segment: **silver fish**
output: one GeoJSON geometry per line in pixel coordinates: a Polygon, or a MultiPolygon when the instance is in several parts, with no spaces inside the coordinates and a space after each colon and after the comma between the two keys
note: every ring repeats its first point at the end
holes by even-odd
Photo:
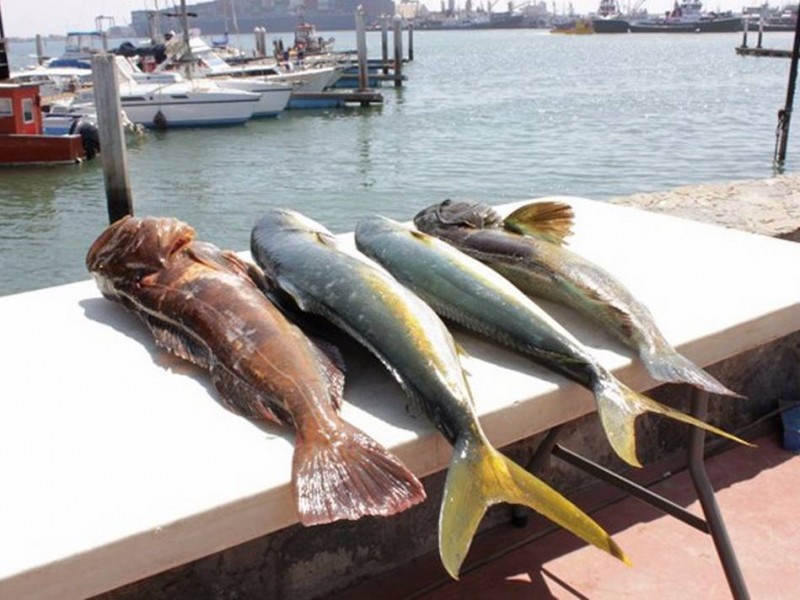
{"type": "Polygon", "coordinates": [[[530,356],[538,363],[561,374],[587,388],[594,394],[601,420],[611,445],[620,457],[633,466],[641,466],[636,456],[635,417],[646,412],[657,413],[707,430],[742,443],[738,438],[681,412],[662,405],[628,388],[592,357],[578,341],[529,298],[500,274],[440,239],[408,228],[385,217],[376,216],[360,220],[355,231],[355,241],[358,249],[384,267],[402,283],[417,294],[440,315],[530,356]]]}
{"type": "Polygon", "coordinates": [[[354,337],[378,357],[454,448],[445,486],[439,521],[439,548],[442,561],[449,574],[456,578],[482,516],[490,505],[504,501],[528,506],[592,544],[627,562],[622,551],[601,527],[560,494],[508,459],[491,446],[481,428],[473,407],[473,399],[452,336],[436,314],[422,301],[382,269],[364,259],[357,258],[340,249],[334,236],[319,224],[294,211],[272,210],[256,223],[251,236],[251,250],[254,258],[272,282],[292,298],[302,310],[324,316],[354,337]]]}

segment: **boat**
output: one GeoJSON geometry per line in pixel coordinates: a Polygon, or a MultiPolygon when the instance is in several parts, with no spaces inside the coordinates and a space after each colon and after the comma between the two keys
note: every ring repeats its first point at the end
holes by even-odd
{"type": "Polygon", "coordinates": [[[617,0],[601,0],[597,13],[592,19],[592,28],[595,33],[628,33],[630,24],[629,18],[621,13],[617,0]]]}
{"type": "Polygon", "coordinates": [[[748,26],[749,30],[754,31],[760,30],[766,32],[792,32],[796,30],[798,11],[796,7],[781,7],[779,8],[771,7],[766,3],[756,7],[745,7],[743,11],[743,16],[748,22],[748,26]]]}
{"type": "Polygon", "coordinates": [[[52,68],[64,68],[91,69],[91,60],[93,56],[108,51],[107,37],[99,29],[89,31],[71,31],[67,32],[64,51],[60,56],[52,58],[44,65],[52,68]]]}
{"type": "MultiPolygon", "coordinates": [[[[293,88],[290,84],[256,78],[228,77],[217,77],[213,79],[213,83],[223,89],[229,89],[240,90],[256,94],[260,96],[251,118],[276,117],[287,107],[293,88]]],[[[155,71],[147,72],[143,71],[129,58],[118,56],[116,60],[118,69],[124,77],[141,84],[160,84],[181,83],[187,81],[178,71],[155,71]]]]}
{"type": "Polygon", "coordinates": [[[194,79],[164,83],[141,83],[131,78],[121,82],[119,86],[121,108],[132,122],[153,129],[162,129],[182,127],[199,127],[237,125],[243,124],[251,118],[261,97],[260,94],[236,89],[224,88],[206,79],[194,79]]]}
{"type": "MultiPolygon", "coordinates": [[[[191,37],[190,47],[196,73],[211,79],[222,78],[236,78],[259,79],[270,82],[290,85],[294,92],[320,92],[333,85],[341,75],[341,70],[336,66],[312,66],[296,65],[285,61],[281,63],[273,59],[263,59],[241,64],[232,65],[223,60],[201,37],[191,37]]],[[[166,71],[180,68],[179,53],[174,51],[170,53],[171,58],[157,67],[155,71],[166,71]]]]}
{"type": "Polygon", "coordinates": [[[307,55],[313,55],[326,54],[332,52],[335,41],[333,37],[326,39],[318,35],[316,29],[315,25],[305,21],[301,21],[295,29],[293,46],[296,52],[301,52],[307,55]]]}
{"type": "MultiPolygon", "coordinates": [[[[0,82],[0,165],[18,166],[23,165],[50,165],[79,163],[88,158],[92,158],[99,148],[99,144],[92,146],[88,141],[88,136],[76,130],[63,135],[49,135],[43,132],[43,117],[39,97],[38,85],[0,82]]],[[[94,134],[94,142],[97,142],[96,128],[94,134]]]]}
{"type": "Polygon", "coordinates": [[[586,18],[578,17],[576,18],[562,23],[558,23],[549,31],[552,33],[574,35],[580,35],[593,34],[595,33],[592,20],[586,18]]]}
{"type": "Polygon", "coordinates": [[[711,12],[703,12],[701,0],[683,0],[679,3],[675,0],[673,10],[665,15],[641,20],[631,21],[629,27],[630,33],[705,33],[736,32],[743,30],[743,17],[729,11],[721,13],[711,12]]]}

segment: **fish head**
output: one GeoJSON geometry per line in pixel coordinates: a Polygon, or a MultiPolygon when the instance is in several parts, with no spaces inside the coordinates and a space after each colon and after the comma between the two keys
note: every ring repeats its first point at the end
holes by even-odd
{"type": "Polygon", "coordinates": [[[176,219],[151,217],[139,218],[127,216],[108,226],[98,237],[91,246],[86,257],[86,266],[95,278],[102,292],[106,295],[114,296],[113,290],[117,283],[137,281],[168,266],[172,258],[195,239],[195,230],[190,226],[176,219]]]}
{"type": "Polygon", "coordinates": [[[502,226],[503,219],[493,208],[487,205],[468,201],[455,201],[448,199],[440,203],[430,206],[419,212],[414,218],[414,225],[423,232],[430,232],[439,229],[462,227],[472,229],[481,229],[502,226]]]}
{"type": "Polygon", "coordinates": [[[297,211],[283,208],[277,208],[264,213],[257,221],[253,229],[253,235],[261,237],[266,236],[272,236],[286,233],[297,234],[319,235],[333,237],[333,235],[329,230],[319,223],[297,211]]]}
{"type": "Polygon", "coordinates": [[[406,229],[399,223],[386,217],[379,215],[372,215],[362,218],[357,222],[354,234],[357,241],[369,237],[386,234],[399,231],[403,231],[406,229]]]}

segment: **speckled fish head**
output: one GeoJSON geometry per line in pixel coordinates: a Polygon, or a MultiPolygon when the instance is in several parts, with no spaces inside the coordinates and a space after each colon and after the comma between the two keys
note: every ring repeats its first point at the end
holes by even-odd
{"type": "Polygon", "coordinates": [[[98,282],[104,294],[113,293],[114,283],[121,281],[137,281],[150,274],[161,270],[168,266],[172,257],[195,239],[195,230],[190,226],[176,219],[151,217],[139,218],[129,216],[115,222],[105,229],[90,247],[86,257],[86,266],[98,282]]]}
{"type": "Polygon", "coordinates": [[[477,229],[481,229],[502,225],[502,217],[490,206],[478,203],[465,201],[455,201],[448,199],[441,203],[425,208],[414,217],[414,223],[420,230],[428,232],[439,228],[456,227],[463,227],[477,229]]]}

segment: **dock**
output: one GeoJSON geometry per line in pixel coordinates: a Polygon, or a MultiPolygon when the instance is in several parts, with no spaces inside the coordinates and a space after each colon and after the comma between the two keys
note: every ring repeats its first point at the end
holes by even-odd
{"type": "Polygon", "coordinates": [[[296,109],[327,108],[337,108],[356,105],[364,107],[384,103],[382,94],[374,90],[352,90],[340,89],[338,90],[327,90],[320,92],[296,92],[292,94],[287,108],[291,110],[296,109]]]}
{"type": "Polygon", "coordinates": [[[739,46],[735,48],[736,54],[742,56],[755,56],[791,58],[792,54],[791,50],[768,48],[739,46]]]}

